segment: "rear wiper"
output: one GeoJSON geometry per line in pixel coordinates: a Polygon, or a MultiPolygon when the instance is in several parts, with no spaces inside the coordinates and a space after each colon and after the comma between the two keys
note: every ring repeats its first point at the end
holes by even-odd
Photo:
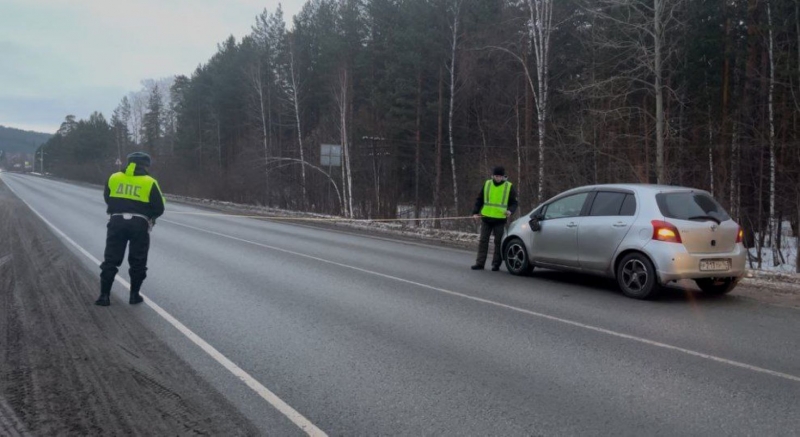
{"type": "Polygon", "coordinates": [[[705,220],[709,220],[713,221],[719,225],[721,222],[720,220],[712,216],[704,215],[700,215],[702,216],[697,216],[689,217],[688,220],[701,220],[699,219],[705,220]]]}

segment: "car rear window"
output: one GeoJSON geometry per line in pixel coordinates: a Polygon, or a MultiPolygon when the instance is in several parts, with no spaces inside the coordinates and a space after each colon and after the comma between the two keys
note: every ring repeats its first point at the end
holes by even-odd
{"type": "Polygon", "coordinates": [[[704,193],[694,192],[676,192],[674,193],[660,193],[656,195],[656,200],[661,212],[665,217],[683,220],[701,220],[705,217],[710,217],[714,218],[720,222],[725,221],[731,218],[718,202],[710,196],[704,193]]]}

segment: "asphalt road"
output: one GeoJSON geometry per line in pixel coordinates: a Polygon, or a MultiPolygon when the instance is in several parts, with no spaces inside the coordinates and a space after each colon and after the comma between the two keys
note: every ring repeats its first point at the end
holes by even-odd
{"type": "MultiPolygon", "coordinates": [[[[727,296],[718,299],[675,290],[654,303],[626,299],[606,281],[543,270],[523,279],[504,272],[471,271],[472,252],[390,240],[270,221],[194,214],[208,211],[171,202],[153,232],[148,276],[142,293],[312,424],[329,435],[643,435],[798,435],[800,426],[800,311],[727,296]]],[[[1,179],[35,210],[93,257],[102,258],[106,219],[101,190],[37,177],[3,173],[1,179]]],[[[302,435],[299,426],[146,305],[132,311],[263,432],[278,435],[302,435]]],[[[111,307],[96,311],[112,311],[127,303],[127,291],[116,283],[111,307]]],[[[99,270],[88,257],[81,255],[87,269],[99,270]]]]}

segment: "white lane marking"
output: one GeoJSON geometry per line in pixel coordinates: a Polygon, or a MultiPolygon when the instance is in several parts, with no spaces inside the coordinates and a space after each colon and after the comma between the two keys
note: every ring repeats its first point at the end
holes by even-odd
{"type": "MultiPolygon", "coordinates": [[[[149,298],[142,294],[145,298],[144,303],[151,308],[224,367],[238,378],[310,436],[328,436],[321,430],[242,369],[166,311],[149,298]]],[[[101,262],[46,219],[36,210],[16,193],[11,187],[7,185],[10,190],[24,203],[45,223],[64,239],[71,244],[94,263],[100,266],[101,262]]],[[[130,291],[130,283],[118,276],[116,280],[130,291]]]]}
{"type": "Polygon", "coordinates": [[[561,323],[637,342],[657,347],[684,353],[693,356],[785,379],[796,382],[800,382],[800,377],[747,364],[664,343],[582,323],[545,314],[477,297],[389,275],[333,261],[236,237],[168,220],[160,219],[162,221],[195,230],[273,250],[365,273],[432,290],[470,300],[561,323]]]}

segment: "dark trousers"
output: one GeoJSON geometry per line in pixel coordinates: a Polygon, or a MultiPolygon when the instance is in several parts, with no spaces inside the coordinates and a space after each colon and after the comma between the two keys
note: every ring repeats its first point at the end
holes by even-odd
{"type": "Polygon", "coordinates": [[[494,234],[494,252],[492,262],[492,266],[500,266],[502,262],[501,253],[501,244],[506,222],[504,221],[495,221],[487,222],[486,220],[482,220],[481,229],[478,252],[476,264],[483,266],[487,258],[489,241],[491,235],[494,234]]]}
{"type": "Polygon", "coordinates": [[[106,294],[110,292],[115,277],[118,271],[118,267],[122,264],[126,248],[128,245],[128,253],[129,273],[131,281],[131,292],[138,292],[146,276],[147,267],[146,267],[150,242],[148,221],[136,216],[126,220],[123,216],[112,216],[107,225],[107,236],[103,262],[101,266],[101,293],[106,294]]]}

